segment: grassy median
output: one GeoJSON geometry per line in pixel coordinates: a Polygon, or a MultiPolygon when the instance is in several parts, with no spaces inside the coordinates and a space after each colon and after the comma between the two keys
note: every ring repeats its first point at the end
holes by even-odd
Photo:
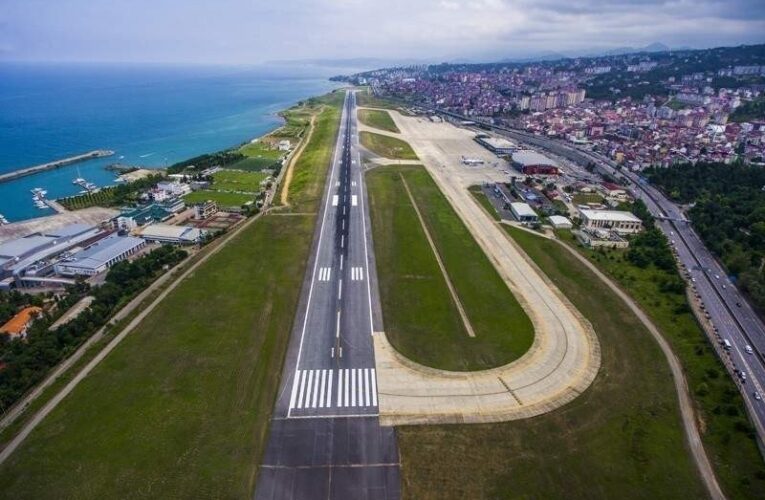
{"type": "Polygon", "coordinates": [[[404,498],[431,499],[496,498],[699,498],[707,496],[686,446],[670,371],[659,348],[639,321],[623,302],[605,288],[598,278],[557,243],[514,228],[508,228],[514,239],[594,326],[602,347],[602,367],[592,386],[573,402],[548,414],[515,422],[475,425],[413,426],[398,428],[404,498]]]}
{"type": "Polygon", "coordinates": [[[398,138],[388,136],[365,131],[361,131],[359,135],[360,142],[368,150],[382,157],[390,159],[411,160],[417,160],[418,158],[408,143],[398,138]]]}
{"type": "Polygon", "coordinates": [[[394,122],[388,111],[383,110],[361,109],[358,112],[358,119],[364,124],[368,126],[395,133],[400,133],[400,131],[394,122]]]}
{"type": "Polygon", "coordinates": [[[375,250],[386,333],[394,346],[403,354],[413,360],[429,366],[451,370],[473,370],[499,366],[518,358],[527,351],[533,340],[533,325],[513,295],[425,169],[419,166],[390,166],[376,168],[367,175],[375,250]],[[448,290],[445,280],[403,184],[402,175],[416,200],[476,336],[469,337],[448,290]]]}
{"type": "MultiPolygon", "coordinates": [[[[269,421],[307,261],[316,217],[301,215],[286,217],[267,215],[251,224],[187,278],[34,430],[18,450],[0,468],[0,487],[5,498],[244,498],[252,496],[256,474],[266,442],[269,421]]],[[[292,192],[304,208],[315,211],[315,193],[325,181],[328,163],[300,162],[296,174],[305,180],[292,192]]],[[[327,133],[314,134],[306,152],[316,161],[327,156],[324,152],[334,146],[336,125],[330,124],[332,117],[338,118],[342,97],[333,96],[322,115],[327,133]]]]}

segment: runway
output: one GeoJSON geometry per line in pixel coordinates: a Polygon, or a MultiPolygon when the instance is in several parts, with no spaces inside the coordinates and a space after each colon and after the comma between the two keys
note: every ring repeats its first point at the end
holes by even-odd
{"type": "Polygon", "coordinates": [[[282,376],[282,381],[272,420],[268,445],[256,485],[255,498],[260,500],[328,498],[333,499],[398,499],[400,495],[398,452],[393,427],[382,427],[379,422],[377,382],[372,334],[382,328],[366,193],[358,147],[355,94],[348,92],[345,99],[336,147],[326,185],[310,259],[282,376]]]}

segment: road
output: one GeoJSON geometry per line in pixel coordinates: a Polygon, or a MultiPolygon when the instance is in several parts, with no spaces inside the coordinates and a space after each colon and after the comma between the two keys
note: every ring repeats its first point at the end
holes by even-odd
{"type": "Polygon", "coordinates": [[[645,202],[652,214],[658,218],[658,225],[672,243],[679,261],[685,269],[689,271],[693,290],[704,309],[716,333],[710,340],[716,347],[743,397],[761,442],[765,441],[765,326],[726,274],[722,266],[705,246],[688,221],[680,208],[668,199],[657,189],[649,184],[636,173],[616,168],[612,161],[594,152],[540,136],[517,130],[495,127],[497,131],[519,141],[539,147],[583,165],[593,162],[599,172],[625,177],[630,183],[634,194],[645,202]],[[722,342],[726,339],[732,344],[730,350],[723,349],[722,342]],[[745,371],[746,375],[745,381],[740,377],[737,370],[745,371]],[[751,346],[752,352],[746,352],[746,346],[751,346]],[[755,393],[762,399],[758,400],[755,393]]]}
{"type": "Polygon", "coordinates": [[[394,429],[379,424],[377,383],[372,333],[382,329],[365,186],[359,152],[354,93],[346,95],[335,152],[326,185],[307,273],[282,375],[282,383],[272,419],[268,444],[254,494],[256,500],[307,499],[312,498],[390,500],[400,498],[399,464],[394,429]]]}

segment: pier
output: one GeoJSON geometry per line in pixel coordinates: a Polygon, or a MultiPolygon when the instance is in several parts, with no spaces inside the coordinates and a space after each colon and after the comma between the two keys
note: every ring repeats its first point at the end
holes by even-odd
{"type": "Polygon", "coordinates": [[[114,151],[106,150],[95,150],[86,153],[47,163],[39,165],[16,170],[11,172],[0,174],[0,183],[9,181],[41,172],[58,168],[83,161],[110,156],[114,155],[114,151]]]}

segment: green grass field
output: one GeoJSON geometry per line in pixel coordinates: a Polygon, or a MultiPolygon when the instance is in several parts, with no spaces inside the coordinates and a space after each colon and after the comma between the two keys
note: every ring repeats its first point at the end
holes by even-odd
{"type": "Polygon", "coordinates": [[[591,203],[604,203],[604,197],[598,194],[594,193],[579,193],[572,196],[573,203],[577,205],[591,203]]]}
{"type": "Polygon", "coordinates": [[[251,158],[260,158],[274,160],[281,158],[284,154],[284,152],[272,147],[268,144],[258,140],[259,141],[251,142],[239,148],[240,153],[251,158]]]}
{"type": "Polygon", "coordinates": [[[246,171],[249,172],[258,172],[267,169],[275,169],[281,166],[279,159],[274,159],[252,157],[246,158],[226,166],[227,169],[246,171]]]}
{"type": "Polygon", "coordinates": [[[482,190],[480,186],[471,186],[469,190],[471,194],[493,219],[497,221],[501,220],[500,216],[485,194],[482,190]]]}
{"type": "Polygon", "coordinates": [[[213,174],[214,183],[213,188],[220,191],[238,191],[258,194],[261,188],[261,182],[266,179],[269,175],[258,172],[249,172],[224,169],[213,174]]]}
{"type": "Polygon", "coordinates": [[[240,207],[246,203],[254,200],[254,194],[233,193],[211,190],[200,190],[188,194],[183,197],[184,201],[188,204],[193,204],[203,202],[209,200],[215,201],[220,207],[240,207]]]}
{"type": "Polygon", "coordinates": [[[378,110],[360,109],[358,112],[358,119],[364,124],[370,127],[376,128],[387,131],[396,133],[400,133],[400,131],[394,122],[388,111],[382,110],[378,110]]]}
{"type": "Polygon", "coordinates": [[[431,499],[496,498],[705,498],[705,492],[686,447],[670,371],[659,348],[634,315],[587,269],[557,243],[514,228],[507,228],[511,235],[546,274],[593,324],[602,347],[602,367],[592,386],[571,403],[548,414],[525,420],[497,424],[400,427],[398,431],[404,498],[431,499]]]}
{"type": "Polygon", "coordinates": [[[413,160],[417,160],[418,158],[408,143],[396,138],[374,133],[364,131],[359,134],[360,143],[367,149],[380,156],[391,159],[413,160]]]}
{"type": "Polygon", "coordinates": [[[752,428],[747,419],[743,402],[735,385],[723,367],[689,307],[684,293],[673,293],[662,289],[662,284],[667,281],[667,273],[652,266],[642,269],[630,263],[625,257],[625,252],[620,250],[598,252],[586,249],[576,244],[569,232],[560,232],[561,238],[572,245],[629,292],[660,329],[681,361],[703,425],[702,440],[724,490],[732,498],[765,498],[765,464],[757,448],[752,428]]]}
{"type": "Polygon", "coordinates": [[[533,340],[533,328],[529,319],[490,262],[424,168],[388,166],[375,168],[367,175],[375,249],[386,333],[394,346],[403,354],[413,360],[432,367],[453,370],[473,370],[499,366],[518,358],[527,351],[533,340]],[[476,335],[473,339],[467,334],[404,186],[400,174],[404,176],[425,220],[476,335]]]}
{"type": "MultiPolygon", "coordinates": [[[[267,215],[253,223],[175,289],[36,429],[0,469],[0,487],[5,498],[251,498],[268,430],[268,425],[312,239],[315,216],[282,217],[267,215]]],[[[304,163],[314,181],[290,192],[304,201],[312,198],[315,184],[325,181],[328,161],[322,165],[304,163]]],[[[311,142],[308,151],[333,147],[334,134],[326,134],[323,141],[311,142]]],[[[330,98],[334,110],[326,116],[339,117],[338,99],[330,98]]]]}
{"type": "Polygon", "coordinates": [[[333,153],[339,127],[340,111],[343,103],[344,93],[338,91],[319,98],[314,98],[310,100],[315,106],[324,108],[316,118],[314,130],[308,145],[295,163],[292,181],[290,187],[290,195],[291,211],[298,212],[316,212],[323,193],[324,182],[327,172],[325,166],[330,163],[333,153]]]}

